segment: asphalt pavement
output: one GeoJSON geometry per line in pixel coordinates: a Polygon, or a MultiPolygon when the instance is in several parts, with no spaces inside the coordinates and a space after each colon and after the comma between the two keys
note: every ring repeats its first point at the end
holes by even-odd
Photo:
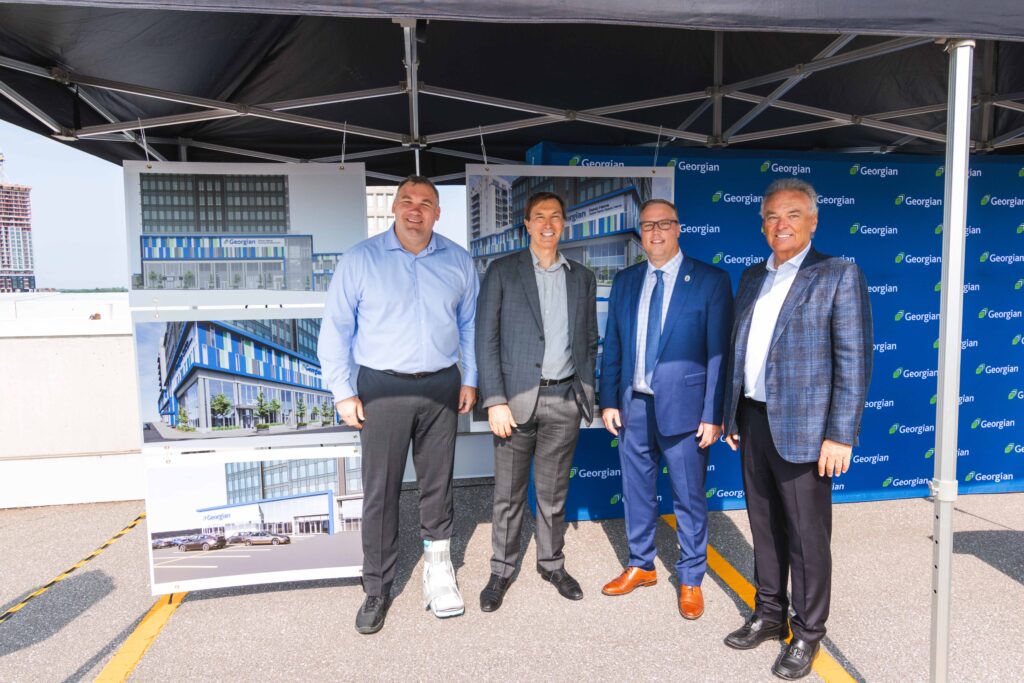
{"type": "MultiPolygon", "coordinates": [[[[659,583],[617,599],[600,595],[601,586],[618,573],[627,556],[622,520],[572,523],[566,537],[567,568],[583,585],[585,600],[567,602],[536,574],[531,520],[524,529],[522,567],[498,613],[480,613],[476,598],[489,577],[491,484],[484,479],[457,485],[454,560],[467,605],[465,616],[440,621],[422,608],[416,490],[403,492],[401,546],[394,602],[383,630],[374,636],[356,635],[352,623],[363,596],[356,579],[322,580],[189,592],[129,676],[136,681],[455,680],[608,680],[766,681],[780,646],[770,642],[748,653],[729,650],[720,640],[750,613],[735,586],[744,579],[710,573],[704,583],[706,614],[696,622],[679,618],[671,574],[676,552],[674,531],[662,523],[657,534],[659,583]]],[[[826,649],[845,672],[828,680],[928,681],[933,507],[929,500],[915,499],[842,505],[835,508],[833,598],[826,649]]],[[[135,631],[156,600],[150,594],[148,536],[144,521],[0,624],[0,681],[92,681],[135,631]]],[[[1024,603],[1024,494],[963,496],[956,502],[953,607],[950,679],[956,681],[1020,681],[1024,663],[1018,616],[1024,603]]],[[[139,501],[0,511],[0,615],[92,552],[137,517],[144,507],[139,501]]],[[[753,577],[750,535],[744,511],[711,514],[711,545],[747,582],[753,577]]]]}

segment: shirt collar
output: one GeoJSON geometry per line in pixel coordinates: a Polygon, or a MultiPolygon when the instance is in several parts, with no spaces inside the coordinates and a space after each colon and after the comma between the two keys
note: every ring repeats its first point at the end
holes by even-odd
{"type": "Polygon", "coordinates": [[[557,270],[558,267],[564,266],[567,270],[571,270],[571,266],[570,264],[561,251],[558,251],[556,259],[553,265],[549,268],[545,269],[540,266],[539,257],[530,249],[529,249],[532,261],[536,269],[541,270],[545,270],[549,272],[557,270]]]}
{"type": "Polygon", "coordinates": [[[656,270],[660,270],[664,273],[674,277],[678,272],[683,262],[684,256],[681,250],[676,255],[660,268],[654,268],[648,260],[647,276],[651,276],[656,270]]]}
{"type": "Polygon", "coordinates": [[[793,257],[788,260],[780,266],[775,266],[775,257],[774,252],[769,256],[766,263],[767,271],[774,272],[778,271],[780,267],[791,267],[798,269],[809,252],[811,246],[810,242],[803,250],[793,257]]]}
{"type": "MultiPolygon", "coordinates": [[[[406,251],[396,236],[394,222],[385,234],[384,239],[384,247],[388,250],[399,250],[406,251]]],[[[437,232],[432,233],[430,241],[427,246],[419,255],[424,255],[429,254],[437,250],[444,249],[445,245],[438,237],[437,232]]]]}

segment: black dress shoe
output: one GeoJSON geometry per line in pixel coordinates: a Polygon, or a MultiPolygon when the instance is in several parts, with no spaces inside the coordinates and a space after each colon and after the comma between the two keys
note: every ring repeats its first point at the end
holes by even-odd
{"type": "Polygon", "coordinates": [[[794,680],[804,677],[810,672],[814,658],[819,649],[819,643],[806,641],[801,639],[794,638],[776,661],[772,668],[772,673],[781,678],[789,680],[794,680]]]}
{"type": "Polygon", "coordinates": [[[503,597],[511,582],[509,578],[504,578],[492,573],[486,586],[480,594],[480,607],[483,612],[493,612],[500,608],[503,602],[503,597]]]}
{"type": "Polygon", "coordinates": [[[746,650],[755,648],[763,642],[770,639],[777,639],[783,636],[783,624],[766,624],[761,617],[755,614],[750,617],[743,626],[729,634],[724,640],[725,644],[733,649],[746,650]]]}
{"type": "Polygon", "coordinates": [[[550,572],[538,566],[538,571],[543,579],[553,584],[561,595],[566,598],[572,600],[581,600],[583,597],[583,592],[578,582],[562,568],[550,572]]]}
{"type": "Polygon", "coordinates": [[[391,604],[391,595],[379,596],[367,595],[357,614],[356,621],[356,631],[361,634],[372,634],[380,631],[384,624],[387,612],[391,604]]]}

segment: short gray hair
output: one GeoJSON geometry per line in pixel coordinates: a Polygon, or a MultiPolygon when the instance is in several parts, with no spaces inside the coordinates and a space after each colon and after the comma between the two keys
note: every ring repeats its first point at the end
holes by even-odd
{"type": "Polygon", "coordinates": [[[764,213],[765,205],[774,194],[785,191],[794,191],[802,193],[809,199],[810,209],[811,216],[818,214],[818,194],[811,184],[801,179],[790,177],[788,178],[781,178],[772,182],[765,191],[763,197],[760,210],[760,214],[764,219],[764,213]]]}

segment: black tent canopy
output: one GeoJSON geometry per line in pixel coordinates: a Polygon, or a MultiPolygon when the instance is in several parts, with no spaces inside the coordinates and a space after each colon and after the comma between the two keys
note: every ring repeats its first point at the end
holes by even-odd
{"type": "Polygon", "coordinates": [[[390,181],[416,170],[440,180],[458,180],[466,160],[521,160],[526,149],[540,139],[570,144],[646,145],[941,153],[945,143],[947,58],[937,38],[973,31],[980,40],[975,75],[974,150],[991,153],[1019,151],[1024,139],[1024,91],[1024,4],[994,1],[968,16],[957,3],[889,2],[825,3],[810,13],[803,2],[738,3],[598,2],[284,2],[223,0],[219,3],[98,1],[0,4],[0,118],[59,139],[110,161],[146,158],[142,132],[151,158],[227,161],[245,157],[281,161],[332,161],[342,156],[365,161],[372,177],[390,181]]]}

